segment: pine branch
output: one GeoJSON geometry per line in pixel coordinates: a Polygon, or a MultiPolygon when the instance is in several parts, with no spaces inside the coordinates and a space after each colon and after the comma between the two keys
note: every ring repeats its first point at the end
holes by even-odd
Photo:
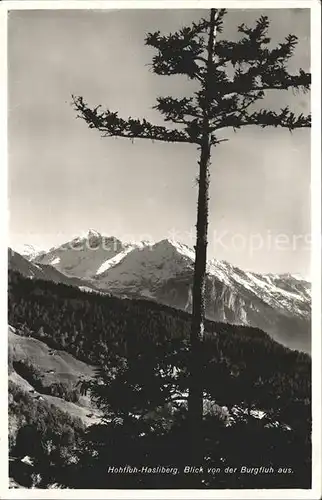
{"type": "Polygon", "coordinates": [[[271,40],[267,35],[269,24],[267,16],[262,16],[256,23],[254,28],[249,28],[243,24],[238,27],[238,31],[246,36],[235,42],[224,40],[219,41],[216,47],[217,56],[224,62],[230,62],[234,65],[244,63],[255,63],[263,58],[270,59],[274,61],[286,62],[293,54],[298,41],[296,35],[289,35],[285,38],[285,42],[281,43],[274,49],[269,49],[267,46],[271,40]]]}
{"type": "Polygon", "coordinates": [[[200,111],[193,103],[193,98],[186,98],[186,97],[179,99],[168,96],[166,97],[159,97],[155,100],[159,103],[152,108],[159,111],[163,115],[165,121],[170,121],[175,122],[179,120],[179,123],[189,123],[190,119],[185,119],[186,115],[195,118],[202,118],[200,111]]]}
{"type": "MultiPolygon", "coordinates": [[[[295,48],[298,42],[298,38],[291,34],[286,37],[284,42],[272,49],[268,47],[270,39],[267,35],[269,24],[267,16],[262,16],[256,23],[255,28],[249,28],[244,25],[239,26],[238,30],[245,35],[241,40],[234,42],[223,40],[217,42],[216,49],[216,54],[222,64],[231,63],[235,69],[233,79],[227,83],[219,79],[220,86],[216,91],[222,93],[237,93],[242,94],[251,90],[257,91],[274,90],[286,90],[290,88],[298,89],[305,92],[310,88],[311,78],[310,74],[300,69],[298,74],[290,74],[287,69],[287,62],[293,56],[295,48]]],[[[214,69],[213,80],[213,84],[216,85],[218,78],[215,67],[214,69]]]]}
{"type": "Polygon", "coordinates": [[[203,45],[194,40],[194,35],[190,28],[186,28],[178,32],[164,36],[160,35],[160,32],[150,33],[147,35],[145,41],[146,45],[153,47],[159,51],[153,58],[151,65],[154,73],[161,75],[169,75],[180,74],[185,75],[191,79],[198,77],[201,78],[200,73],[200,67],[196,61],[196,57],[201,58],[204,51],[203,45]]]}
{"type": "MultiPolygon", "coordinates": [[[[158,53],[153,57],[151,65],[154,73],[161,75],[171,75],[180,74],[185,75],[191,79],[196,79],[203,83],[203,77],[206,71],[207,63],[207,58],[203,56],[207,49],[207,44],[204,36],[209,29],[210,21],[203,18],[199,23],[193,23],[191,27],[185,27],[178,31],[167,35],[161,35],[159,31],[152,33],[148,33],[145,39],[145,44],[158,50],[158,53]]],[[[222,31],[223,19],[226,12],[225,9],[218,9],[215,23],[218,32],[222,31]]]]}
{"type": "Polygon", "coordinates": [[[296,116],[288,107],[282,109],[279,113],[269,110],[263,109],[257,112],[250,114],[246,112],[241,112],[238,116],[238,114],[231,115],[224,118],[220,126],[216,127],[216,130],[228,127],[232,127],[237,130],[243,126],[252,125],[256,125],[264,128],[269,126],[286,128],[291,131],[298,128],[305,128],[311,126],[311,115],[306,116],[302,114],[296,116]]]}
{"type": "Polygon", "coordinates": [[[211,117],[211,132],[221,128],[222,122],[228,120],[226,119],[232,115],[236,115],[238,116],[242,114],[246,111],[256,102],[264,97],[265,93],[263,92],[257,92],[243,95],[234,94],[212,104],[210,109],[211,117]]]}
{"type": "Polygon", "coordinates": [[[216,146],[221,143],[226,142],[230,139],[223,138],[225,139],[219,139],[213,134],[211,134],[210,137],[210,143],[212,146],[216,146]]]}
{"type": "Polygon", "coordinates": [[[154,125],[144,119],[141,120],[130,117],[126,120],[119,117],[117,112],[112,112],[109,110],[99,111],[100,106],[93,109],[89,107],[82,97],[78,96],[72,96],[72,102],[76,111],[78,112],[78,117],[83,119],[88,124],[89,128],[93,128],[98,130],[103,134],[103,138],[111,136],[132,139],[148,139],[158,141],[170,142],[189,143],[194,142],[189,135],[182,131],[174,129],[169,129],[163,126],[154,125]]]}
{"type": "Polygon", "coordinates": [[[215,67],[212,71],[211,78],[211,97],[215,100],[231,94],[246,95],[250,93],[274,90],[287,90],[291,88],[305,92],[309,90],[311,82],[311,74],[300,69],[298,74],[290,74],[283,66],[273,63],[267,63],[267,61],[263,61],[251,66],[243,71],[239,66],[235,71],[233,78],[229,79],[223,70],[219,70],[215,67]]]}
{"type": "MultiPolygon", "coordinates": [[[[199,22],[195,23],[194,21],[192,24],[191,31],[193,34],[198,36],[205,33],[208,34],[210,21],[209,19],[202,18],[199,22]]],[[[216,24],[217,30],[219,33],[222,32],[223,24],[223,19],[227,12],[227,10],[225,9],[211,9],[217,13],[217,17],[216,24]]]]}
{"type": "Polygon", "coordinates": [[[275,71],[263,73],[261,76],[262,84],[256,86],[254,90],[260,91],[275,90],[287,90],[291,88],[298,90],[300,90],[305,93],[309,90],[311,83],[311,74],[300,69],[298,75],[293,75],[282,69],[276,67],[275,71]]]}

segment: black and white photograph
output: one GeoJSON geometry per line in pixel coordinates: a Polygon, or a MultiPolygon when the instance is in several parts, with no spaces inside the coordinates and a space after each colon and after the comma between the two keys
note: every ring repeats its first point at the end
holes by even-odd
{"type": "Polygon", "coordinates": [[[290,3],[261,7],[260,0],[244,9],[243,2],[201,3],[175,9],[166,1],[163,8],[150,8],[149,1],[104,8],[72,7],[65,1],[62,8],[26,7],[27,2],[7,2],[7,139],[8,273],[6,277],[8,395],[7,458],[10,499],[36,489],[41,499],[51,489],[50,498],[62,498],[65,490],[117,491],[140,494],[139,490],[164,491],[188,490],[184,498],[203,498],[203,491],[237,499],[241,489],[248,499],[259,490],[278,491],[277,499],[292,489],[293,498],[312,498],[321,451],[318,447],[320,396],[312,397],[312,382],[319,389],[320,328],[312,314],[313,283],[321,269],[313,260],[312,195],[322,190],[313,171],[312,143],[315,106],[320,104],[312,100],[313,54],[320,50],[320,41],[312,43],[312,2],[293,7],[290,3]]]}

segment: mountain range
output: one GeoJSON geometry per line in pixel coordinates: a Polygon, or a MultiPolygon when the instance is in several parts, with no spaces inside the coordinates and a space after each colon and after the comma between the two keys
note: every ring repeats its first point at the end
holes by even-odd
{"type": "MultiPolygon", "coordinates": [[[[9,267],[20,272],[26,276],[69,284],[75,286],[123,297],[148,299],[179,309],[191,312],[192,302],[192,286],[194,263],[194,250],[177,241],[165,239],[153,244],[149,242],[125,243],[114,237],[103,235],[96,231],[90,230],[85,234],[46,252],[30,250],[24,257],[12,251],[9,267]]],[[[261,274],[245,271],[224,261],[213,259],[207,263],[206,288],[206,315],[208,319],[235,324],[250,325],[264,330],[274,339],[290,348],[310,352],[311,306],[311,290],[310,283],[297,275],[287,274],[261,274]]]]}
{"type": "Polygon", "coordinates": [[[63,283],[68,285],[75,286],[79,287],[84,285],[83,280],[73,277],[68,276],[58,271],[54,266],[32,262],[28,260],[17,252],[16,252],[10,248],[8,250],[8,266],[9,270],[16,271],[23,275],[25,277],[32,279],[38,279],[46,281],[52,281],[58,283],[63,283]]]}

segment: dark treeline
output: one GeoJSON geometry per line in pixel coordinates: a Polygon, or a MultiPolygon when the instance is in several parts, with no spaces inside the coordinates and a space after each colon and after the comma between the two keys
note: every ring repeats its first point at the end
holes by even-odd
{"type": "MultiPolygon", "coordinates": [[[[190,318],[189,314],[146,301],[122,299],[87,293],[65,285],[27,279],[14,272],[9,274],[9,323],[24,334],[37,337],[55,349],[63,349],[83,360],[97,365],[97,377],[82,384],[80,389],[89,391],[92,401],[103,411],[105,418],[101,425],[93,426],[84,433],[82,448],[75,451],[75,462],[56,466],[56,481],[72,488],[130,488],[143,487],[156,488],[189,487],[187,475],[181,474],[173,475],[151,474],[110,475],[105,472],[109,465],[173,465],[182,470],[186,457],[187,416],[186,397],[188,386],[188,365],[190,318]]],[[[272,340],[266,333],[254,328],[207,322],[205,339],[202,346],[200,380],[203,386],[205,402],[203,429],[204,437],[204,455],[207,459],[207,466],[268,466],[289,468],[293,473],[247,475],[207,474],[200,478],[200,487],[223,488],[310,487],[311,425],[311,360],[308,355],[287,349],[272,340]],[[261,419],[254,417],[255,410],[265,411],[265,417],[261,419]]]]}

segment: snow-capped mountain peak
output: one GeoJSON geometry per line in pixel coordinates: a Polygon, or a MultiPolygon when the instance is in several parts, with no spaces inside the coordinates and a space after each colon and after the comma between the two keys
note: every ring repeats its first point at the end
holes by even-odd
{"type": "Polygon", "coordinates": [[[158,243],[155,245],[161,245],[165,248],[172,249],[180,254],[184,257],[192,261],[196,260],[195,259],[195,251],[191,248],[185,244],[178,241],[174,239],[165,239],[163,240],[162,240],[158,243]]]}
{"type": "Polygon", "coordinates": [[[89,229],[81,232],[70,241],[77,241],[81,242],[87,240],[96,239],[100,239],[104,236],[102,234],[97,231],[93,229],[89,229]]]}
{"type": "Polygon", "coordinates": [[[149,289],[149,296],[152,294],[151,290],[159,284],[171,278],[175,277],[193,269],[194,256],[194,252],[185,245],[172,240],[164,239],[151,246],[147,245],[141,247],[137,247],[132,249],[128,248],[108,261],[103,264],[97,273],[98,285],[103,288],[107,287],[115,292],[119,291],[136,292],[140,295],[142,286],[144,290],[149,289]]]}
{"type": "Polygon", "coordinates": [[[52,265],[61,272],[69,276],[77,277],[82,279],[86,279],[94,276],[102,264],[124,250],[125,248],[121,241],[112,236],[105,236],[95,230],[91,229],[82,233],[78,236],[71,240],[66,242],[59,246],[52,249],[44,255],[42,255],[35,260],[35,262],[52,265]]]}
{"type": "Polygon", "coordinates": [[[102,234],[94,229],[91,228],[86,231],[86,232],[82,234],[82,236],[88,239],[93,237],[97,237],[98,238],[102,237],[102,234]]]}
{"type": "Polygon", "coordinates": [[[34,260],[36,257],[45,253],[46,253],[46,250],[37,246],[29,244],[23,244],[19,245],[15,245],[12,249],[25,258],[30,261],[34,260]]]}

